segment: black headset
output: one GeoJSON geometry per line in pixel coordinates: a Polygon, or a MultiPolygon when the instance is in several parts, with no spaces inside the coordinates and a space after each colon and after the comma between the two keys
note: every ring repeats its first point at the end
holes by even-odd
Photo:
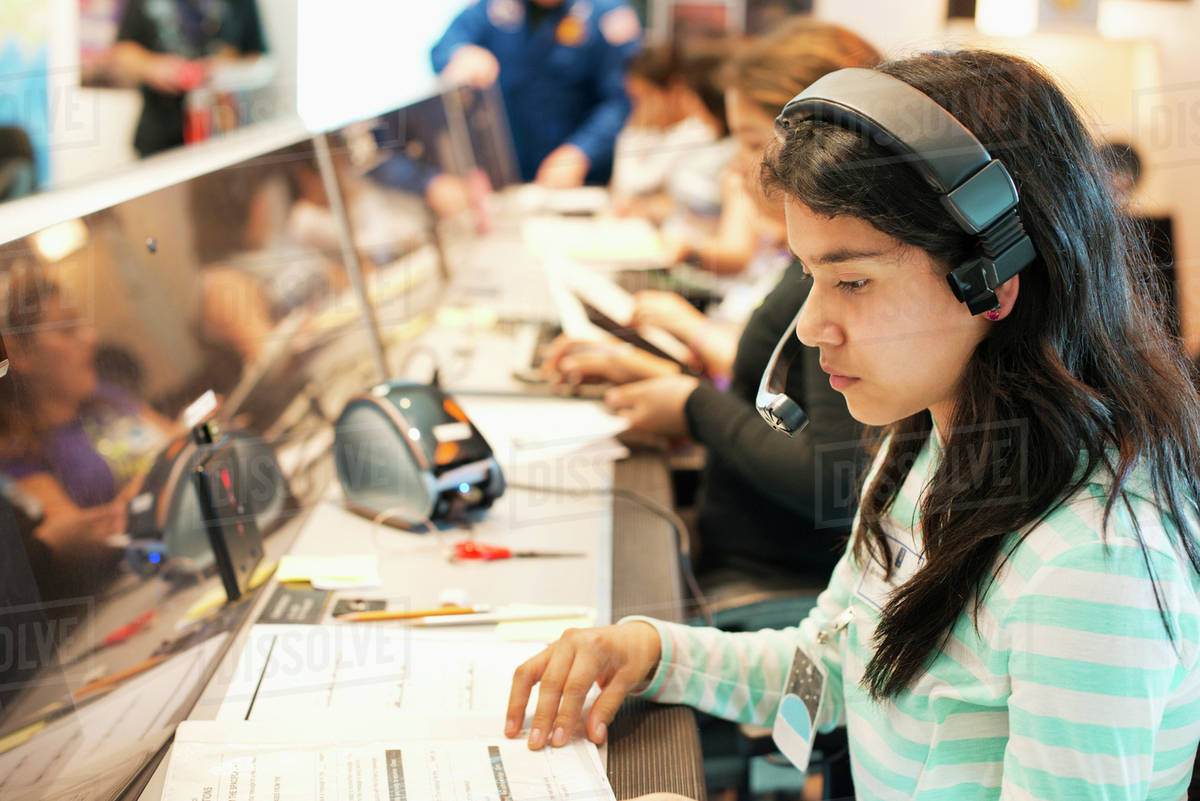
{"type": "MultiPolygon", "coordinates": [[[[776,137],[783,140],[794,122],[808,118],[827,121],[869,137],[910,164],[940,197],[941,203],[960,228],[977,240],[977,255],[950,272],[947,279],[956,298],[976,315],[999,306],[995,290],[1037,258],[1034,245],[1024,230],[1017,209],[1019,195],[1010,174],[956,118],[918,89],[885,73],[863,68],[846,68],[823,76],[787,103],[775,121],[776,137]]],[[[796,336],[799,313],[778,343],[762,377],[755,404],[769,426],[793,435],[807,424],[807,416],[796,401],[785,393],[790,366],[801,357],[804,347],[796,336]]]]}

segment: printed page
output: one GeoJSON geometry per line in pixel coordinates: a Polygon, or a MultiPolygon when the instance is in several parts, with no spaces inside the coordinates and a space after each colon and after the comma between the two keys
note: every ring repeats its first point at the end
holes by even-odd
{"type": "Polygon", "coordinates": [[[580,738],[563,747],[529,751],[523,740],[509,740],[497,733],[482,733],[495,722],[461,718],[407,719],[384,728],[359,725],[308,729],[250,722],[226,724],[208,721],[185,722],[178,729],[167,772],[162,801],[416,801],[548,801],[613,801],[614,797],[594,745],[580,738]]]}
{"type": "Polygon", "coordinates": [[[504,642],[491,635],[433,632],[418,628],[372,624],[337,624],[322,626],[254,625],[217,719],[222,720],[307,720],[345,716],[394,719],[401,715],[488,712],[495,727],[504,715],[514,669],[544,647],[544,642],[504,642]]]}

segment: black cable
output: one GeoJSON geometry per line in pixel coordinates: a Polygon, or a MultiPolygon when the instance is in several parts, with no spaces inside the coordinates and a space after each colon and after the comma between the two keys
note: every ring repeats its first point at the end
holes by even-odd
{"type": "Polygon", "coordinates": [[[689,541],[686,526],[674,510],[654,500],[634,491],[620,488],[572,488],[515,483],[508,483],[507,488],[571,496],[610,496],[631,502],[662,518],[671,526],[676,538],[681,570],[686,584],[694,602],[708,625],[715,626],[714,620],[708,602],[699,585],[692,567],[689,541]]]}

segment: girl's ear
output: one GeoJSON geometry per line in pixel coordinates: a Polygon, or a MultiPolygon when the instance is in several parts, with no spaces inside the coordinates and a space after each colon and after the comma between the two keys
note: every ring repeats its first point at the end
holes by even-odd
{"type": "Polygon", "coordinates": [[[997,320],[1003,319],[1008,316],[1014,306],[1019,293],[1019,285],[1020,275],[1017,274],[999,286],[996,290],[997,299],[999,303],[998,314],[995,318],[997,320]]]}

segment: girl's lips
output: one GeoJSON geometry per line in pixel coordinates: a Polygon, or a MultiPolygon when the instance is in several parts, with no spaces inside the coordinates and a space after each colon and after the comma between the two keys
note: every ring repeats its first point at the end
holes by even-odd
{"type": "Polygon", "coordinates": [[[838,391],[844,391],[858,382],[860,379],[853,377],[844,376],[835,374],[830,374],[829,382],[832,388],[838,391]]]}

